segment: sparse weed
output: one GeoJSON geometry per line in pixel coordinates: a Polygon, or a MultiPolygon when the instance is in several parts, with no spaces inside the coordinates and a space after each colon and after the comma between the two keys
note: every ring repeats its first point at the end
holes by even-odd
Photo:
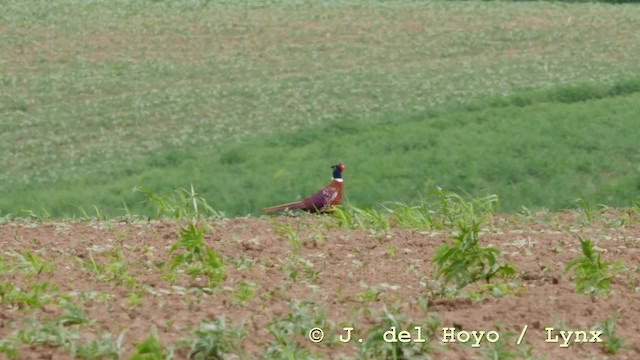
{"type": "MultiPolygon", "coordinates": [[[[268,326],[268,330],[274,339],[268,342],[268,347],[265,354],[268,358],[280,358],[295,359],[312,357],[312,353],[306,348],[300,346],[300,341],[307,341],[308,332],[315,327],[319,327],[327,331],[332,327],[326,319],[325,313],[312,302],[293,302],[289,304],[289,313],[284,317],[274,319],[268,326]]],[[[325,339],[326,343],[330,343],[330,339],[325,339]]]]}
{"type": "Polygon", "coordinates": [[[49,220],[52,218],[50,212],[42,206],[41,209],[40,214],[39,214],[32,210],[22,210],[27,216],[29,219],[39,221],[44,221],[49,220]]]}
{"type": "Polygon", "coordinates": [[[19,353],[18,348],[19,344],[18,340],[11,336],[8,336],[0,339],[0,354],[5,354],[8,358],[12,359],[16,357],[19,353]]]}
{"type": "Polygon", "coordinates": [[[233,266],[236,270],[250,270],[257,261],[257,259],[253,258],[246,258],[243,256],[241,254],[239,258],[233,258],[232,257],[231,262],[233,266]]]}
{"type": "Polygon", "coordinates": [[[356,295],[356,300],[357,300],[366,304],[367,303],[375,302],[379,300],[380,295],[380,291],[379,290],[375,288],[367,287],[368,288],[364,291],[357,294],[356,295]]]}
{"type": "Polygon", "coordinates": [[[16,262],[13,263],[11,267],[12,270],[18,270],[22,272],[29,277],[37,276],[43,273],[47,273],[51,271],[55,268],[53,264],[45,261],[27,249],[24,249],[22,253],[20,253],[14,250],[6,253],[6,255],[15,258],[16,262]]]}
{"type": "Polygon", "coordinates": [[[97,339],[87,342],[83,342],[82,331],[82,325],[92,325],[94,321],[86,317],[83,308],[75,304],[69,303],[62,304],[63,313],[55,319],[43,322],[35,318],[25,320],[23,328],[5,338],[0,344],[0,351],[4,347],[10,355],[17,355],[17,347],[19,343],[35,346],[44,346],[59,347],[68,352],[71,356],[88,359],[108,358],[118,359],[122,352],[122,340],[123,332],[115,342],[111,339],[111,334],[105,333],[101,339],[97,339]]]}
{"type": "Polygon", "coordinates": [[[63,326],[76,325],[91,324],[93,321],[85,315],[84,308],[73,303],[69,302],[66,302],[61,305],[63,311],[61,315],[56,319],[57,323],[63,326]]]}
{"type": "Polygon", "coordinates": [[[485,359],[496,360],[522,359],[525,360],[536,360],[543,359],[542,357],[534,355],[532,346],[519,345],[514,345],[516,341],[514,339],[517,335],[512,332],[506,332],[500,331],[500,327],[498,324],[497,328],[501,335],[500,341],[487,344],[487,346],[480,349],[480,353],[484,356],[485,359]]]}
{"type": "Polygon", "coordinates": [[[518,353],[514,352],[511,345],[514,341],[513,339],[516,335],[512,332],[508,332],[504,333],[501,333],[501,337],[500,341],[490,343],[485,347],[481,348],[480,351],[484,356],[485,359],[498,360],[502,360],[521,359],[518,353]]]}
{"type": "Polygon", "coordinates": [[[574,281],[577,292],[588,295],[594,298],[608,295],[610,291],[609,285],[616,274],[622,270],[621,265],[616,263],[604,262],[601,261],[601,254],[595,255],[592,243],[590,239],[584,239],[580,238],[580,240],[583,257],[571,260],[566,266],[564,272],[566,275],[572,268],[574,271],[574,281]]]}
{"type": "Polygon", "coordinates": [[[485,298],[489,296],[497,298],[507,296],[517,295],[521,289],[513,287],[517,286],[515,284],[499,283],[489,283],[487,284],[478,284],[477,291],[465,291],[465,295],[473,300],[478,301],[485,298]]]}
{"type": "Polygon", "coordinates": [[[32,310],[37,310],[50,303],[58,296],[58,289],[57,285],[51,286],[48,282],[36,283],[30,283],[26,292],[16,287],[10,282],[0,283],[1,303],[28,309],[32,310]]]}
{"type": "Polygon", "coordinates": [[[134,192],[139,192],[147,196],[149,202],[155,205],[156,209],[156,217],[167,217],[175,219],[204,218],[224,218],[224,213],[217,211],[207,203],[206,199],[196,192],[192,183],[189,190],[182,188],[175,189],[171,195],[163,196],[141,187],[134,188],[134,192]]]}
{"type": "Polygon", "coordinates": [[[321,271],[314,270],[314,264],[308,260],[301,257],[293,256],[289,255],[291,256],[287,256],[285,260],[281,262],[281,268],[285,276],[288,281],[297,282],[299,281],[299,275],[302,273],[304,276],[304,281],[311,283],[316,282],[320,275],[321,271]]]}
{"type": "Polygon", "coordinates": [[[137,284],[137,280],[128,272],[129,262],[127,262],[120,246],[113,246],[115,247],[109,251],[101,252],[102,257],[106,260],[105,263],[96,261],[92,249],[89,250],[89,259],[87,260],[78,259],[83,269],[92,274],[92,276],[96,281],[107,282],[115,281],[120,284],[130,287],[135,287],[137,284]]]}
{"type": "Polygon", "coordinates": [[[578,205],[578,210],[579,218],[580,222],[584,225],[591,225],[595,219],[595,211],[591,203],[582,198],[578,198],[573,202],[578,205]]]}
{"type": "Polygon", "coordinates": [[[134,308],[142,304],[142,299],[144,292],[144,290],[141,290],[137,291],[132,291],[129,295],[126,304],[129,308],[134,308]]]}
{"type": "Polygon", "coordinates": [[[61,347],[72,353],[75,353],[76,344],[81,339],[79,327],[72,326],[68,327],[56,322],[47,322],[43,323],[37,320],[31,320],[26,323],[26,327],[18,331],[16,337],[24,344],[40,346],[44,346],[61,347]]]}
{"type": "Polygon", "coordinates": [[[450,191],[437,187],[435,191],[430,192],[429,195],[435,198],[430,201],[423,199],[416,203],[410,204],[399,202],[387,203],[383,205],[383,210],[369,209],[363,209],[352,205],[336,208],[333,215],[340,225],[349,229],[368,229],[375,232],[384,232],[395,226],[402,228],[414,229],[435,228],[440,229],[453,226],[460,221],[469,221],[476,219],[481,222],[491,220],[498,202],[498,198],[495,194],[479,198],[475,198],[466,193],[462,196],[450,191]]]}
{"type": "Polygon", "coordinates": [[[147,337],[143,342],[135,344],[136,352],[134,355],[129,358],[129,360],[162,360],[171,358],[169,351],[165,350],[157,335],[157,331],[156,327],[152,325],[152,326],[147,337]]]}
{"type": "Polygon", "coordinates": [[[606,352],[612,355],[616,355],[623,347],[624,341],[624,337],[618,336],[615,332],[615,324],[618,318],[617,314],[606,319],[600,324],[598,324],[592,327],[592,330],[598,330],[602,331],[602,336],[603,340],[602,345],[606,352]]]}
{"type": "Polygon", "coordinates": [[[391,245],[387,247],[387,251],[389,255],[392,260],[396,260],[397,258],[397,250],[395,246],[391,245]]]}
{"type": "Polygon", "coordinates": [[[295,228],[293,226],[287,225],[278,221],[273,221],[272,223],[275,232],[287,240],[290,248],[290,251],[294,254],[300,254],[302,247],[302,243],[299,235],[300,227],[301,227],[300,222],[297,222],[295,228]]]}
{"type": "Polygon", "coordinates": [[[244,325],[234,326],[227,323],[224,317],[218,317],[214,322],[204,321],[199,328],[195,330],[190,338],[184,339],[180,342],[180,347],[189,347],[188,358],[196,360],[213,359],[221,359],[237,350],[244,335],[244,325]]]}
{"type": "Polygon", "coordinates": [[[388,214],[378,210],[370,208],[371,209],[364,209],[351,205],[347,205],[349,206],[337,207],[334,210],[333,215],[338,221],[340,225],[349,229],[367,229],[376,232],[384,232],[390,228],[388,214]]]}
{"type": "Polygon", "coordinates": [[[104,333],[100,338],[92,340],[87,343],[78,345],[75,356],[85,359],[111,359],[115,360],[120,359],[123,353],[123,347],[122,343],[125,333],[123,330],[115,340],[110,332],[104,333]]]}
{"type": "MultiPolygon", "coordinates": [[[[433,350],[428,340],[432,334],[425,334],[421,325],[411,324],[408,318],[398,315],[399,310],[395,308],[390,309],[385,305],[376,320],[376,325],[368,330],[366,334],[366,338],[358,348],[358,357],[364,359],[408,359],[428,356],[433,350]],[[401,331],[406,331],[411,334],[413,342],[407,344],[397,341],[387,341],[397,336],[401,331]],[[420,343],[420,339],[425,341],[420,343]]],[[[429,327],[428,331],[432,331],[429,327]]]]}
{"type": "Polygon", "coordinates": [[[237,284],[237,288],[233,295],[235,300],[242,305],[247,301],[253,298],[258,287],[256,283],[250,282],[241,282],[237,284]]]}
{"type": "Polygon", "coordinates": [[[93,208],[94,214],[89,214],[89,212],[81,206],[76,204],[76,208],[78,209],[79,215],[80,213],[79,219],[85,221],[90,220],[105,221],[109,220],[109,216],[102,211],[97,205],[93,205],[93,208]]]}
{"type": "Polygon", "coordinates": [[[434,218],[435,212],[429,204],[423,201],[417,204],[409,204],[398,202],[388,203],[384,205],[385,210],[390,214],[395,226],[402,228],[414,229],[433,228],[436,220],[434,218]]]}
{"type": "Polygon", "coordinates": [[[465,192],[463,196],[451,191],[445,190],[437,186],[436,189],[429,194],[438,198],[433,202],[432,209],[437,219],[435,223],[438,228],[452,227],[462,222],[470,223],[473,222],[479,223],[492,221],[495,210],[499,202],[498,196],[493,194],[482,197],[475,198],[465,192]]]}

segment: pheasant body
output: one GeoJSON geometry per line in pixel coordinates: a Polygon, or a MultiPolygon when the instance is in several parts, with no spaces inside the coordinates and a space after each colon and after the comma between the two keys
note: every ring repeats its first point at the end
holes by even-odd
{"type": "Polygon", "coordinates": [[[327,212],[333,206],[340,205],[343,192],[342,175],[344,167],[341,163],[333,166],[333,177],[331,182],[310,196],[301,201],[283,204],[263,209],[263,212],[269,213],[286,210],[293,210],[298,209],[314,213],[318,212],[323,213],[327,212]]]}

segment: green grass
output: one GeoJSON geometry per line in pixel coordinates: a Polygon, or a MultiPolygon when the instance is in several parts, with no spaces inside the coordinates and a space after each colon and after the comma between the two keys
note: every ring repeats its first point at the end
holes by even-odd
{"type": "Polygon", "coordinates": [[[201,154],[170,150],[154,156],[181,157],[180,163],[143,167],[135,174],[104,183],[99,177],[86,177],[95,186],[75,181],[57,183],[62,190],[52,193],[49,188],[22,192],[16,191],[1,200],[4,208],[15,209],[42,204],[53,214],[72,213],[77,209],[70,204],[100,204],[118,215],[124,198],[131,212],[153,214],[143,196],[130,190],[139,184],[168,193],[174,184],[192,183],[213,208],[223,210],[229,215],[257,213],[261,207],[303,198],[329,181],[331,164],[341,160],[346,164],[345,177],[346,201],[357,206],[373,206],[385,201],[411,201],[423,196],[437,185],[454,190],[461,188],[476,196],[491,192],[500,196],[500,211],[513,211],[524,205],[529,208],[548,207],[553,209],[575,207],[575,199],[579,197],[590,202],[623,206],[636,196],[640,177],[637,173],[638,155],[633,151],[640,131],[636,125],[640,92],[628,95],[568,103],[546,101],[542,96],[528,95],[524,99],[533,101],[529,106],[513,105],[524,98],[519,95],[505,101],[498,106],[459,108],[445,107],[415,116],[379,121],[374,127],[355,120],[310,127],[293,133],[283,133],[273,137],[254,138],[248,143],[233,144],[217,154],[201,154]]]}
{"type": "Polygon", "coordinates": [[[637,183],[629,164],[636,161],[627,149],[634,132],[630,122],[637,110],[637,96],[592,100],[578,104],[540,104],[540,93],[562,101],[567,94],[553,92],[556,85],[586,84],[594,89],[606,89],[640,71],[640,34],[635,29],[640,9],[630,5],[481,2],[440,2],[366,3],[341,0],[310,2],[289,0],[265,6],[262,2],[83,2],[69,1],[45,2],[1,2],[0,31],[0,67],[0,214],[19,213],[24,209],[45,210],[53,216],[79,214],[95,205],[107,215],[123,214],[123,198],[132,212],[153,213],[141,195],[130,192],[135,185],[166,193],[193,183],[214,208],[232,215],[251,213],[264,206],[308,195],[329,178],[328,166],[338,160],[347,163],[347,198],[360,207],[386,200],[407,200],[424,191],[425,183],[498,193],[506,210],[526,206],[562,207],[578,197],[616,204],[631,196],[637,183]],[[516,93],[532,107],[504,106],[458,111],[462,104],[478,104],[478,97],[516,93]],[[585,142],[597,139],[597,149],[585,142]]]}

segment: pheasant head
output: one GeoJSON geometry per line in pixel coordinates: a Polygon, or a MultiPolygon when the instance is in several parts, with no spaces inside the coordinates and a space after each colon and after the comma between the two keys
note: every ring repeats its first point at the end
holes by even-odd
{"type": "Polygon", "coordinates": [[[337,164],[332,166],[333,172],[333,179],[338,181],[342,181],[342,173],[344,170],[344,165],[341,163],[337,164]]]}

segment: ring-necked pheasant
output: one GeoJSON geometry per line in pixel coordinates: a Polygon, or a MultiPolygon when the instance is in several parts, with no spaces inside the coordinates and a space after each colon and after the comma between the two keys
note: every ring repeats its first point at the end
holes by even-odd
{"type": "Polygon", "coordinates": [[[343,164],[341,163],[332,166],[333,172],[332,181],[314,194],[301,201],[284,204],[266,208],[264,208],[262,212],[269,213],[286,210],[287,209],[291,210],[298,209],[311,212],[312,213],[318,212],[323,213],[327,212],[333,206],[340,205],[343,192],[342,175],[344,168],[343,164]]]}

